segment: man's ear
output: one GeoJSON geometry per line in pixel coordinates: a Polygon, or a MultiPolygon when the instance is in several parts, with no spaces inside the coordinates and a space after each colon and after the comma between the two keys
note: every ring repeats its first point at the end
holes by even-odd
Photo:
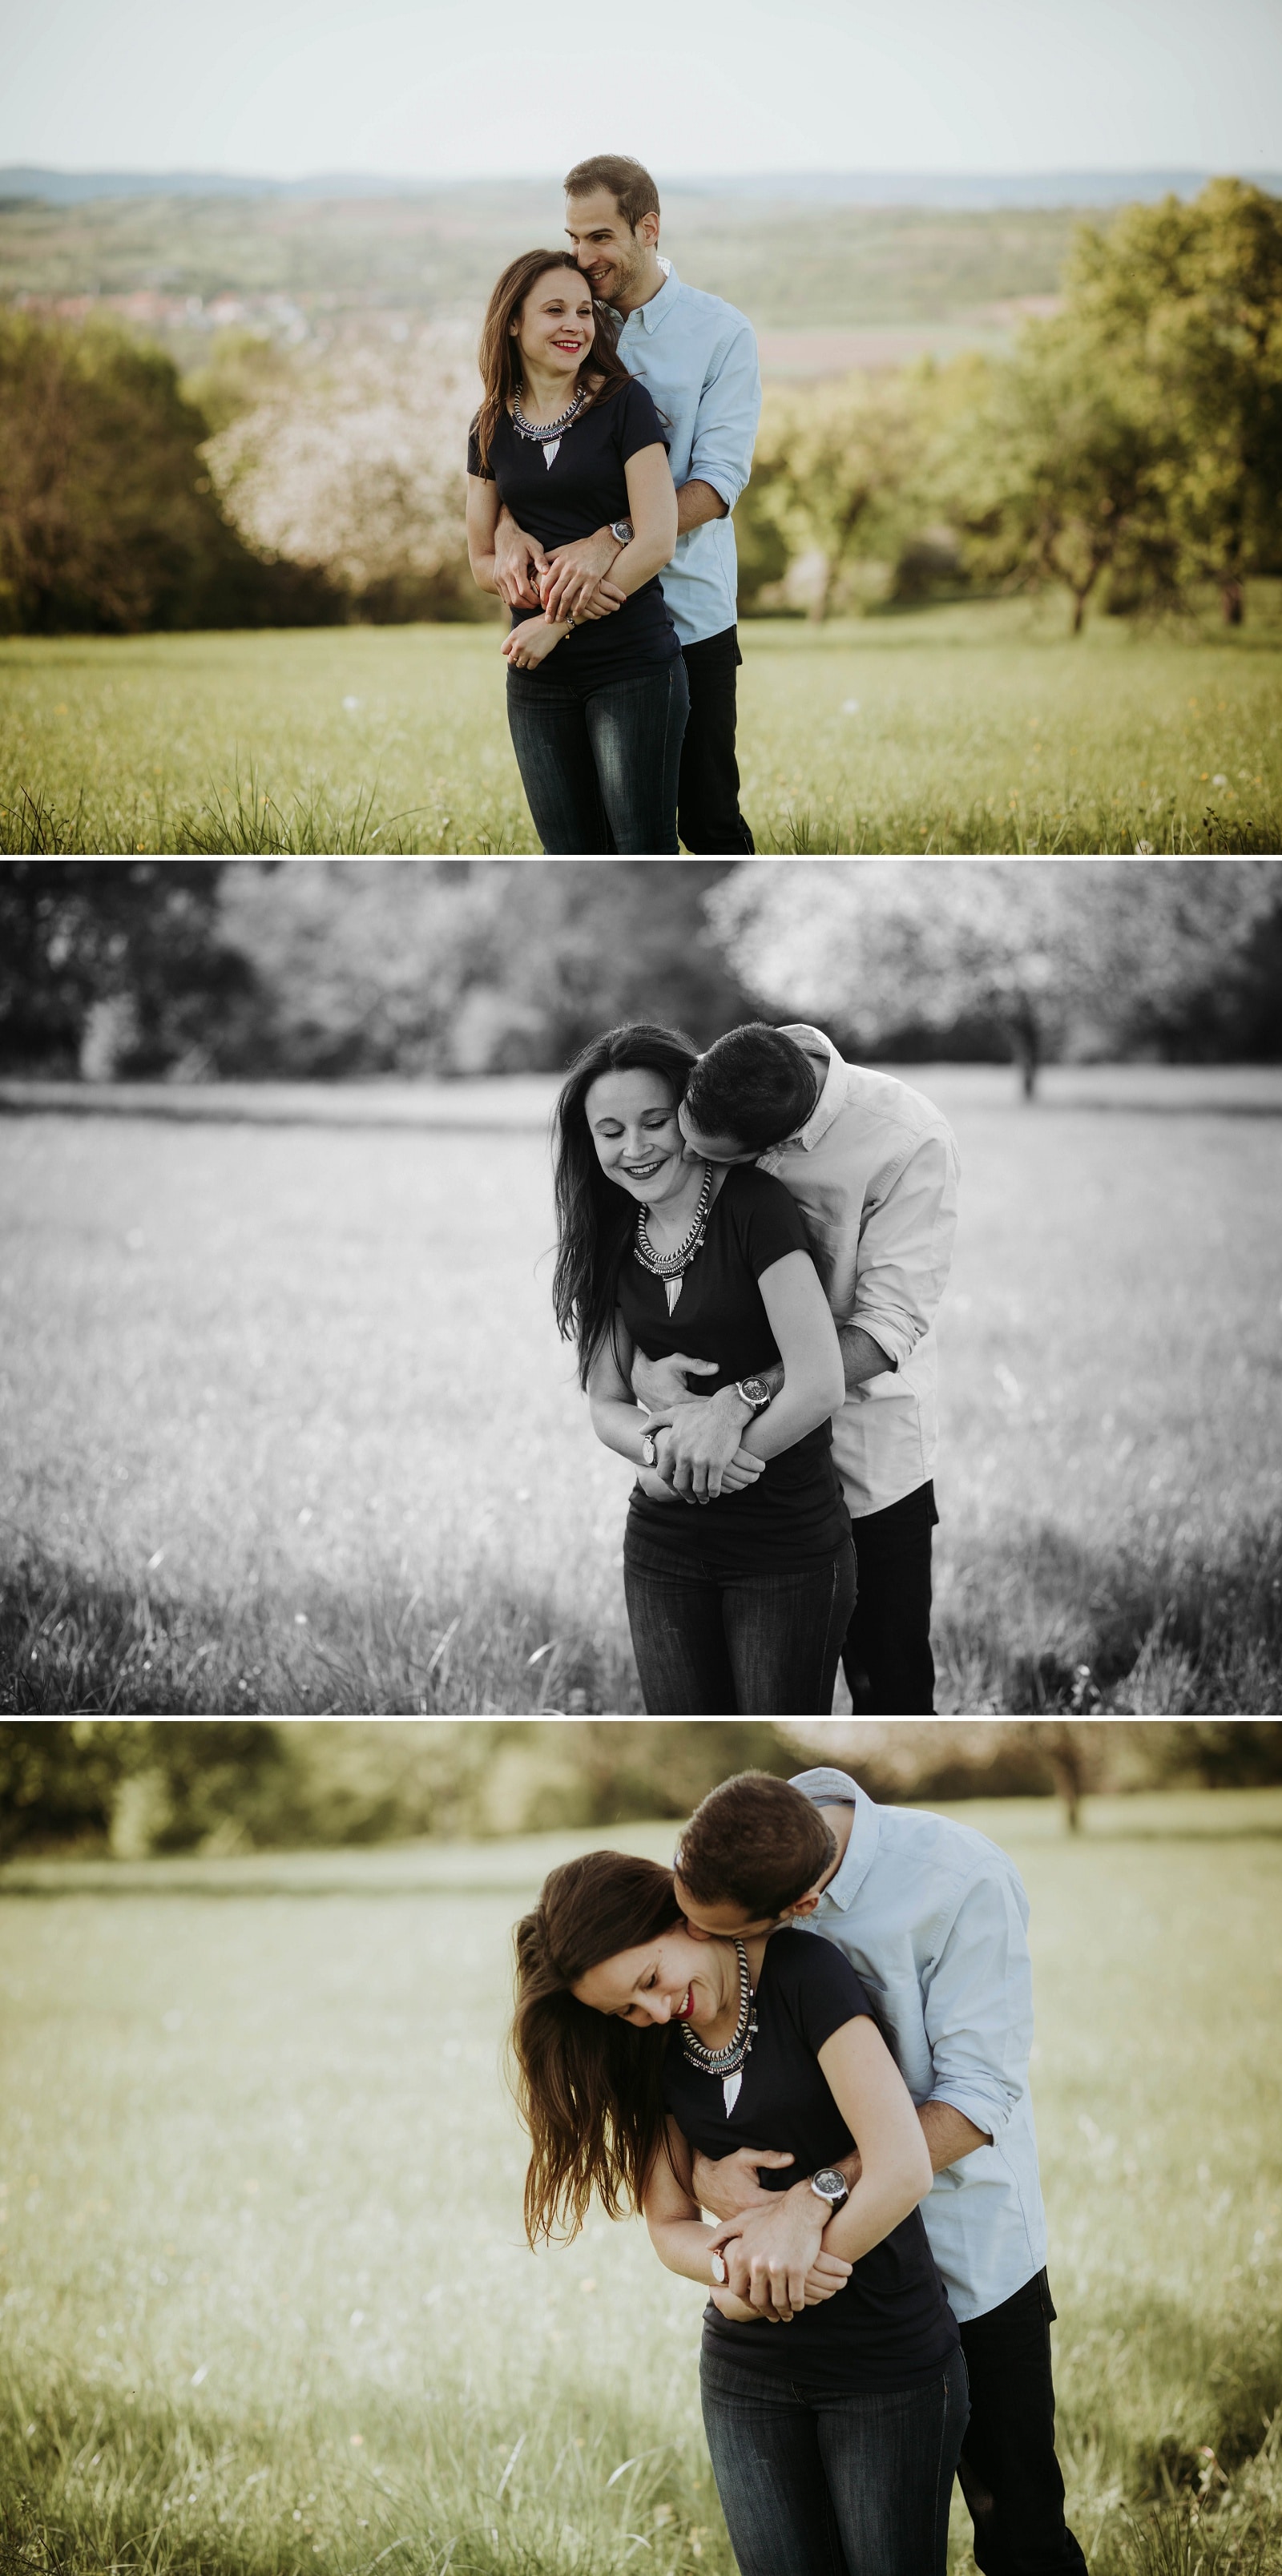
{"type": "Polygon", "coordinates": [[[805,1918],[812,1914],[816,1909],[820,1899],[820,1890],[816,1888],[806,1893],[787,1909],[787,1916],[793,1918],[805,1918]]]}
{"type": "Polygon", "coordinates": [[[657,248],[660,232],[660,218],[657,211],[649,211],[641,217],[636,228],[638,234],[649,248],[657,248]]]}

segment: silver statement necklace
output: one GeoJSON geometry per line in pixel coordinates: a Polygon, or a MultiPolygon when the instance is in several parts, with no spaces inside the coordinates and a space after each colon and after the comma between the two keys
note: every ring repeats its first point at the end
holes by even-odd
{"type": "Polygon", "coordinates": [[[527,420],[520,408],[519,398],[514,400],[511,419],[519,435],[542,446],[545,468],[550,468],[558,451],[562,436],[577,417],[587,400],[587,391],[580,390],[565,411],[550,423],[538,425],[527,420]]]}
{"type": "Polygon", "coordinates": [[[673,1313],[680,1295],[684,1271],[695,1259],[705,1240],[712,1196],[713,1166],[708,1163],[693,1222],[682,1241],[671,1254],[657,1254],[650,1245],[646,1224],[647,1210],[643,1205],[638,1214],[634,1253],[641,1267],[663,1281],[669,1315],[673,1313]]]}
{"type": "Polygon", "coordinates": [[[720,2050],[709,2050],[694,2034],[686,2022],[681,2025],[682,2046],[687,2059],[700,2071],[721,2079],[727,2115],[733,2109],[742,2081],[742,2069],[757,2034],[757,2026],[746,1949],[741,1941],[736,1940],[740,1993],[739,2012],[735,2032],[730,2042],[720,2050]]]}

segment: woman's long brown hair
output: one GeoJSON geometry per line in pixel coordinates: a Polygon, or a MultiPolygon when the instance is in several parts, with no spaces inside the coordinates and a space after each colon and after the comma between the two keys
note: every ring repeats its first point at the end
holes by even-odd
{"type": "Polygon", "coordinates": [[[681,1923],[671,1872],[643,1859],[603,1850],[563,1864],[546,1878],[537,1906],[516,1926],[516,2006],[510,2038],[519,2110],[532,2144],[524,2198],[525,2231],[531,2245],[579,2233],[594,2192],[611,2218],[637,2211],[656,2154],[667,2144],[662,2075],[668,2029],[643,2030],[579,2002],[570,1989],[590,1968],[623,1951],[643,1945],[681,1923]]]}
{"type": "MultiPolygon", "coordinates": [[[[482,467],[488,468],[490,446],[499,421],[510,400],[520,393],[522,382],[519,348],[511,329],[538,279],[550,270],[568,269],[581,287],[587,282],[572,255],[562,250],[533,250],[514,259],[501,275],[491,295],[482,330],[478,357],[484,392],[474,424],[482,467]]],[[[608,309],[594,301],[595,337],[579,368],[575,385],[584,384],[595,402],[632,380],[616,351],[614,320],[608,309]]]]}

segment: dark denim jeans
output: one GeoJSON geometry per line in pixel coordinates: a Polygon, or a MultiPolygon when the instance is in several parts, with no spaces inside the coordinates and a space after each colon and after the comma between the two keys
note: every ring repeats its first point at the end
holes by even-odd
{"type": "MultiPolygon", "coordinates": [[[[701,2373],[704,2424],[719,2496],[741,2576],[945,2576],[950,2495],[968,2410],[966,2367],[959,2349],[926,2383],[906,2390],[844,2391],[805,2387],[725,2359],[704,2346],[701,2373]]],[[[760,2329],[782,2342],[787,2327],[760,2329]]]]}
{"type": "Polygon", "coordinates": [[[509,726],[527,800],[546,855],[661,854],[677,853],[677,789],[689,694],[684,662],[679,654],[666,664],[591,689],[558,680],[550,668],[534,673],[510,668],[506,679],[509,726]]]}
{"type": "Polygon", "coordinates": [[[854,1548],[843,1545],[827,1556],[771,1571],[755,1570],[731,1575],[703,1562],[694,1546],[679,1561],[636,1534],[630,1521],[625,1535],[624,1586],[632,1638],[647,1713],[671,1715],[830,1715],[838,1656],[855,1598],[854,1548]]]}

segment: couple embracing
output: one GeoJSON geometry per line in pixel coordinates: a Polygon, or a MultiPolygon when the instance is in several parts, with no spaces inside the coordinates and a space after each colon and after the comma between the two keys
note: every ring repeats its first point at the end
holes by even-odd
{"type": "Polygon", "coordinates": [[[491,295],[479,350],[483,393],[468,445],[467,539],[474,578],[508,605],[512,625],[504,642],[509,727],[530,810],[546,854],[672,854],[681,840],[691,853],[749,853],[755,845],[739,811],[735,743],[737,554],[729,514],[748,479],[761,398],[755,338],[743,314],[683,284],[660,254],[657,188],[639,162],[606,154],[576,165],[565,180],[568,250],[532,250],[509,264],[491,295]]]}
{"type": "Polygon", "coordinates": [[[750,1772],[714,1789],[680,1837],[674,1868],[604,1850],[555,1868],[519,1929],[513,2048],[531,2151],[524,2205],[530,2243],[578,2231],[595,2196],[611,2216],[641,2211],[660,2261],[706,2288],[701,2361],[702,2411],[716,2482],[740,2576],[945,2576],[951,2485],[959,2475],[982,2576],[1086,2576],[1055,2454],[1045,2230],[1028,2077],[1033,2021],[1025,1894],[1009,1857],[973,1830],[934,1815],[878,1806],[843,1772],[823,1767],[789,1782],[750,1772]]]}

